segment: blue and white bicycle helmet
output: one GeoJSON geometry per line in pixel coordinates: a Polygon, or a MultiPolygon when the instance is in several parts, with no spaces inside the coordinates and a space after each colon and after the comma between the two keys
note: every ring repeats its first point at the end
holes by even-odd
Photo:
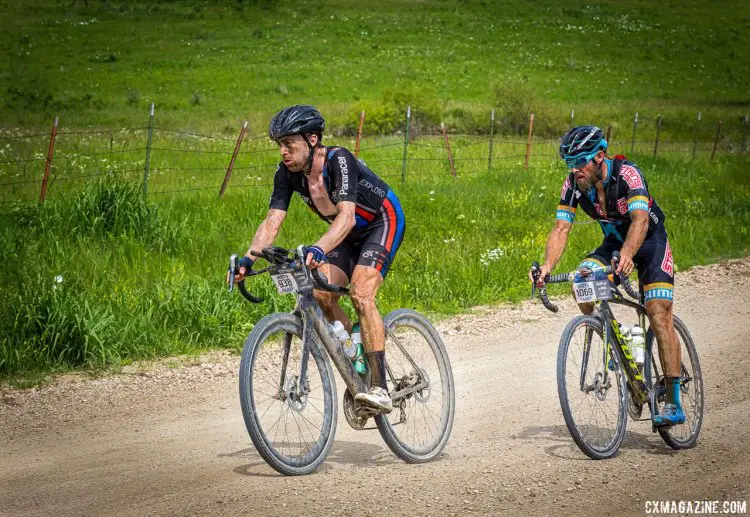
{"type": "Polygon", "coordinates": [[[562,137],[559,149],[559,155],[565,161],[568,168],[578,168],[583,166],[587,163],[601,150],[605,150],[609,147],[604,134],[600,128],[591,125],[573,127],[562,137]]]}

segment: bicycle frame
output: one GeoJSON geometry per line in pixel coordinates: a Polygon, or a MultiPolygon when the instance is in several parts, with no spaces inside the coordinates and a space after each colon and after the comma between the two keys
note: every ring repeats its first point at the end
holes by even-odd
{"type": "MultiPolygon", "coordinates": [[[[637,405],[643,405],[649,400],[649,390],[633,357],[626,341],[620,330],[620,326],[613,313],[608,301],[600,301],[599,308],[604,325],[605,355],[609,356],[609,348],[611,344],[615,346],[618,358],[621,363],[632,395],[637,405]]],[[[642,325],[646,312],[645,307],[639,303],[629,301],[615,293],[614,303],[625,305],[636,310],[639,316],[639,321],[642,325]]],[[[604,378],[606,383],[609,369],[605,367],[604,378]]],[[[585,376],[585,372],[582,372],[582,380],[585,376]]],[[[604,365],[608,364],[605,357],[604,365]]]]}
{"type": "MultiPolygon", "coordinates": [[[[301,365],[299,384],[302,394],[307,394],[309,389],[307,381],[307,367],[312,339],[316,337],[328,354],[352,395],[359,393],[366,392],[368,388],[361,377],[356,371],[352,362],[343,350],[314,296],[312,289],[297,293],[297,304],[292,314],[300,316],[303,322],[303,327],[301,365]]],[[[428,384],[419,372],[421,371],[410,355],[406,351],[389,327],[385,327],[385,331],[399,348],[419,375],[419,382],[390,394],[395,407],[402,398],[428,387],[428,384]]],[[[291,335],[286,335],[284,341],[282,368],[279,389],[283,392],[287,362],[291,345],[291,335]]],[[[386,369],[391,379],[396,382],[396,377],[386,362],[386,369]]]]}

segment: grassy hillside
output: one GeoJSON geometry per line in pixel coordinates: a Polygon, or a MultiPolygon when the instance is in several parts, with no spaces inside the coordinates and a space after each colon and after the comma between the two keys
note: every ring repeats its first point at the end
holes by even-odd
{"type": "Polygon", "coordinates": [[[555,1],[385,0],[369,4],[341,0],[310,3],[190,1],[119,2],[103,0],[41,0],[33,3],[1,1],[0,61],[8,64],[0,70],[0,119],[3,126],[44,127],[58,114],[66,126],[145,124],[147,107],[154,101],[168,124],[218,130],[249,118],[254,129],[262,128],[273,111],[292,102],[318,103],[336,127],[351,127],[360,107],[380,108],[398,105],[400,121],[406,102],[441,117],[486,128],[489,108],[499,107],[503,119],[511,127],[532,110],[555,129],[566,124],[572,108],[581,120],[594,118],[629,128],[634,111],[640,111],[644,120],[652,121],[658,113],[666,114],[666,128],[680,124],[688,129],[699,110],[709,120],[733,123],[748,110],[750,77],[749,3],[742,1],[707,2],[687,0],[666,3],[635,0],[593,2],[589,5],[555,1]]]}

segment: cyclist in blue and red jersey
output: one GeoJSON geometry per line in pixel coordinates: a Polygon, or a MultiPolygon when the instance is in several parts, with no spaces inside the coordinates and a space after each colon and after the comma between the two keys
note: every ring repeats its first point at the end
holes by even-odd
{"type": "MultiPolygon", "coordinates": [[[[314,213],[331,226],[316,242],[305,249],[305,261],[309,268],[319,268],[331,283],[342,286],[351,284],[350,296],[361,323],[363,343],[371,374],[370,392],[355,395],[356,402],[385,413],[392,411],[392,403],[385,380],[385,342],[383,322],[375,304],[375,296],[389,270],[404,236],[405,220],[398,198],[389,186],[348,150],[342,147],[327,147],[322,144],[325,121],[317,109],[308,105],[295,105],[281,110],[270,122],[268,136],[278,144],[282,160],[276,171],[267,216],[258,228],[246,255],[240,261],[240,281],[252,266],[254,260],[250,253],[272,245],[285,218],[292,196],[296,192],[314,213]]],[[[340,320],[351,334],[352,324],[339,304],[339,294],[315,290],[314,294],[329,322],[340,320]]]]}
{"type": "MultiPolygon", "coordinates": [[[[562,187],[555,226],[548,237],[545,255],[538,282],[539,286],[544,285],[544,279],[554,268],[562,256],[573,221],[579,207],[601,225],[605,239],[578,267],[601,268],[611,262],[614,250],[620,252],[620,261],[616,272],[628,275],[636,268],[644,291],[646,308],[651,326],[657,338],[659,354],[667,386],[667,403],[663,413],[654,417],[654,422],[658,427],[684,423],[685,415],[680,403],[680,343],[673,326],[673,305],[674,269],[673,258],[664,224],[665,216],[649,192],[645,178],[638,167],[620,155],[612,159],[606,156],[608,145],[602,130],[595,126],[580,126],[572,129],[562,138],[559,153],[570,171],[562,187]]],[[[584,314],[592,314],[594,303],[583,303],[578,305],[584,314]]]]}

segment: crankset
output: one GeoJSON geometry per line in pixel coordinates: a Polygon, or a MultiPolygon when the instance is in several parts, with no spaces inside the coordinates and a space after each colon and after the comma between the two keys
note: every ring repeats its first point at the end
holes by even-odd
{"type": "Polygon", "coordinates": [[[343,411],[348,424],[354,429],[357,430],[374,429],[375,427],[366,428],[367,421],[378,414],[377,410],[364,406],[356,407],[354,399],[348,388],[345,392],[343,400],[343,411]]]}

